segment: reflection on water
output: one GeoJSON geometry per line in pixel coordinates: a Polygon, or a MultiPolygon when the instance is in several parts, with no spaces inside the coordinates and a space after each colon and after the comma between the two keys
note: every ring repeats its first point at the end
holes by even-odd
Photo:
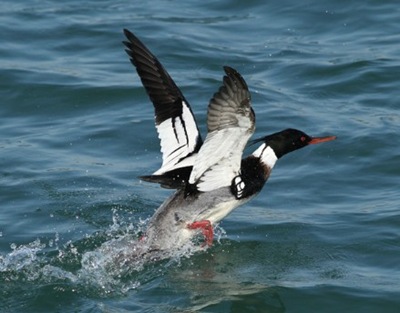
{"type": "MultiPolygon", "coordinates": [[[[178,312],[195,312],[207,308],[217,311],[228,308],[230,312],[284,312],[285,308],[276,288],[267,286],[263,284],[246,281],[242,281],[241,276],[234,267],[229,268],[225,262],[228,260],[219,260],[219,254],[208,254],[206,258],[199,257],[203,260],[191,262],[187,266],[175,267],[169,271],[168,279],[169,287],[180,292],[188,292],[190,300],[190,307],[178,312]]],[[[235,262],[234,257],[228,263],[235,262]]]]}

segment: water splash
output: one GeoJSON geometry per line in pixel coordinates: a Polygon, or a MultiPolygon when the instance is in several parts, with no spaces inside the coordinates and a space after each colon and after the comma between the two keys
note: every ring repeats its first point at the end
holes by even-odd
{"type": "Polygon", "coordinates": [[[4,257],[0,256],[0,272],[9,271],[18,271],[23,269],[31,264],[38,259],[38,251],[40,251],[47,246],[41,243],[39,239],[34,240],[31,244],[18,246],[15,244],[11,244],[12,252],[4,257]]]}
{"type": "MultiPolygon", "coordinates": [[[[77,291],[98,296],[108,296],[112,294],[123,294],[158,276],[162,275],[172,264],[179,264],[182,258],[187,258],[199,251],[206,249],[197,242],[189,242],[183,247],[177,251],[159,252],[148,253],[148,248],[145,242],[138,241],[138,237],[146,228],[148,220],[140,220],[136,222],[119,215],[118,210],[114,209],[112,219],[113,223],[103,232],[97,232],[75,242],[69,241],[62,245],[59,234],[55,233],[54,237],[46,241],[38,239],[26,245],[11,244],[12,251],[5,255],[0,255],[0,282],[13,282],[18,283],[31,282],[37,285],[55,284],[63,286],[72,292],[77,291]]],[[[215,229],[215,237],[218,241],[225,236],[225,231],[218,225],[215,229]]],[[[200,242],[203,237],[199,237],[200,242]]]]}

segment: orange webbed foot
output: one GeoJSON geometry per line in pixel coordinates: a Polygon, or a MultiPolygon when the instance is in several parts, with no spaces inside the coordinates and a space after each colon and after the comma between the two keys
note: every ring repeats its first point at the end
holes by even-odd
{"type": "Polygon", "coordinates": [[[203,234],[205,238],[205,242],[203,245],[203,247],[206,243],[208,246],[212,246],[214,235],[213,228],[211,222],[208,220],[203,220],[199,221],[196,221],[187,225],[187,228],[190,229],[201,229],[203,234]]]}

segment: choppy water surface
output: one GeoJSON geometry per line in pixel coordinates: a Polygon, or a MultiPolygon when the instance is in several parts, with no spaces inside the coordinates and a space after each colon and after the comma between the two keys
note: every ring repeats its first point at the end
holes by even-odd
{"type": "Polygon", "coordinates": [[[399,7],[397,1],[308,1],[299,3],[295,1],[188,1],[181,3],[170,1],[135,2],[115,1],[5,1],[0,4],[1,27],[0,186],[0,312],[395,312],[400,306],[400,213],[399,83],[400,63],[398,44],[400,40],[399,7]],[[292,126],[313,135],[338,135],[338,141],[300,150],[281,159],[262,193],[251,202],[235,211],[218,226],[216,244],[206,251],[193,244],[176,256],[160,262],[126,262],[115,257],[132,253],[132,244],[144,229],[149,217],[171,191],[138,181],[137,176],[152,173],[161,163],[157,136],[153,124],[153,109],[123,49],[122,28],[128,28],[137,34],[160,59],[190,102],[205,137],[206,104],[221,82],[223,65],[229,65],[241,72],[251,89],[257,120],[256,138],[292,126]]]}

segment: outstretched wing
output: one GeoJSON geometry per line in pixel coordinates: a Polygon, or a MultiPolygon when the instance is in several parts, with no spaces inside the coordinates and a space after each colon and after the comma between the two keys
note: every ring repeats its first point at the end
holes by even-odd
{"type": "Polygon", "coordinates": [[[215,93],[209,104],[207,121],[208,127],[208,134],[202,147],[196,156],[194,166],[189,179],[189,183],[195,185],[197,190],[205,192],[227,186],[231,186],[232,181],[239,173],[243,151],[248,140],[255,130],[255,117],[254,112],[251,107],[251,97],[246,83],[240,74],[235,70],[229,67],[224,67],[226,75],[223,79],[223,84],[217,93],[215,93]]]}
{"type": "Polygon", "coordinates": [[[189,104],[166,70],[157,59],[134,34],[124,28],[124,33],[128,41],[123,42],[127,48],[126,51],[130,58],[131,62],[135,67],[140,78],[155,108],[155,121],[156,127],[161,144],[161,149],[163,162],[161,168],[154,173],[153,176],[147,176],[152,181],[151,177],[155,177],[176,170],[176,169],[193,165],[193,158],[187,158],[197,152],[202,144],[202,140],[193,114],[189,104]]]}

